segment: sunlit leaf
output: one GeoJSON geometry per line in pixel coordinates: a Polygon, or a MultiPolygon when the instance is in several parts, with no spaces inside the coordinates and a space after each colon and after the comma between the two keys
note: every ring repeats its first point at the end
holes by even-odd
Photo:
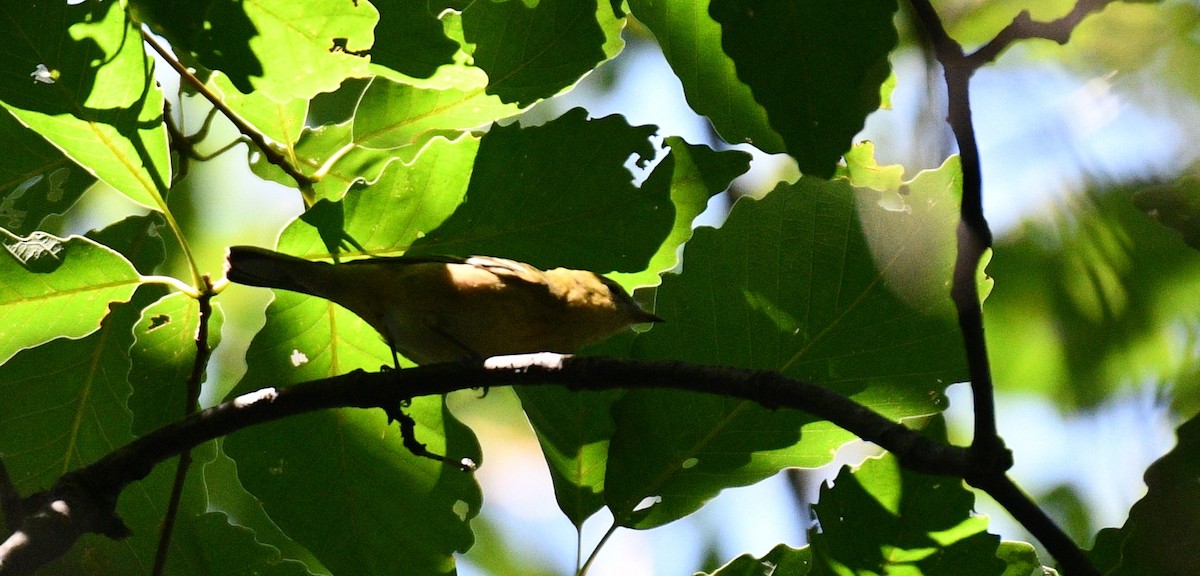
{"type": "Polygon", "coordinates": [[[0,255],[0,329],[0,361],[6,360],[21,349],[39,345],[55,338],[78,338],[94,332],[108,313],[109,303],[127,301],[141,281],[138,273],[126,259],[114,251],[86,238],[76,236],[64,239],[41,233],[22,239],[0,229],[5,250],[0,255]]]}
{"type": "MultiPolygon", "coordinates": [[[[188,383],[196,353],[196,339],[199,327],[199,301],[183,293],[173,293],[144,308],[134,328],[135,340],[130,350],[132,366],[128,377],[133,391],[128,407],[134,413],[133,432],[141,436],[186,414],[188,383]]],[[[208,326],[208,345],[210,349],[219,346],[223,315],[219,303],[213,307],[208,326]]]]}
{"type": "Polygon", "coordinates": [[[0,102],[17,118],[87,170],[135,202],[151,208],[161,209],[161,197],[167,189],[169,166],[166,131],[162,123],[163,101],[155,80],[153,60],[145,53],[137,28],[125,18],[119,3],[49,4],[14,3],[0,8],[0,38],[8,55],[0,64],[0,102]]]}

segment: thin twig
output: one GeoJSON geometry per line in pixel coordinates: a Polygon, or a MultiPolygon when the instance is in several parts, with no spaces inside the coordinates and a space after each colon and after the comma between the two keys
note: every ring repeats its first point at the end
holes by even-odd
{"type": "MultiPolygon", "coordinates": [[[[184,415],[192,414],[198,410],[201,390],[201,380],[207,367],[211,352],[208,342],[208,327],[212,314],[211,298],[214,294],[211,278],[204,274],[201,295],[197,298],[199,310],[198,317],[198,327],[195,339],[195,353],[191,370],[186,383],[186,395],[183,410],[184,415]]],[[[181,501],[188,470],[192,462],[191,447],[180,453],[167,510],[164,517],[154,564],[152,571],[152,576],[162,576],[169,554],[170,544],[181,501]]]]}
{"type": "Polygon", "coordinates": [[[912,0],[914,12],[928,34],[938,60],[943,66],[948,99],[948,121],[954,133],[960,156],[962,175],[962,201],[957,238],[958,251],[955,265],[951,295],[955,304],[966,351],[973,397],[974,419],[973,451],[978,458],[1003,472],[1005,463],[1009,458],[996,428],[994,391],[983,328],[982,315],[976,279],[982,255],[991,247],[992,236],[982,208],[982,180],[979,155],[971,114],[969,86],[974,69],[968,66],[961,46],[948,35],[929,0],[912,0]]]}
{"type": "Polygon", "coordinates": [[[985,491],[1011,514],[1019,523],[1033,534],[1054,556],[1064,574],[1075,576],[1099,576],[1100,572],[1093,565],[1084,553],[1058,525],[1026,494],[1006,475],[990,477],[984,485],[971,484],[985,491]]]}
{"type": "Polygon", "coordinates": [[[1099,12],[1115,0],[1078,0],[1070,12],[1059,19],[1047,22],[1035,21],[1026,9],[1020,12],[1009,25],[1004,28],[990,41],[966,57],[972,67],[977,68],[992,62],[1010,45],[1018,40],[1039,38],[1053,41],[1061,45],[1067,42],[1075,29],[1084,18],[1095,12],[1099,12]]]}
{"type": "Polygon", "coordinates": [[[295,180],[301,191],[311,191],[316,179],[303,173],[285,156],[278,151],[266,138],[262,133],[252,126],[226,105],[221,98],[210,89],[158,42],[148,30],[142,28],[143,39],[180,75],[181,79],[189,83],[233,124],[241,134],[249,138],[260,151],[268,162],[277,166],[295,180]]]}

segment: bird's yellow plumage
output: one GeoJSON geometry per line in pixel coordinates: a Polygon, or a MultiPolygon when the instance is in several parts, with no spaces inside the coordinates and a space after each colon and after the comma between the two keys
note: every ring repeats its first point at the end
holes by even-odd
{"type": "Polygon", "coordinates": [[[543,352],[570,353],[610,337],[636,323],[657,322],[662,319],[641,309],[618,284],[593,272],[558,268],[546,271],[507,259],[479,256],[464,259],[435,257],[372,258],[339,264],[315,262],[255,247],[234,246],[229,250],[227,275],[230,281],[249,285],[289,290],[328,299],[355,313],[382,334],[396,351],[418,364],[481,359],[498,355],[543,352]]]}

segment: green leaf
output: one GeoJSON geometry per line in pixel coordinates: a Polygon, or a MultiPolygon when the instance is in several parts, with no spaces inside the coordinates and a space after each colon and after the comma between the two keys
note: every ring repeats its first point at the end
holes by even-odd
{"type": "MultiPolygon", "coordinates": [[[[611,406],[624,392],[611,391],[602,393],[572,392],[556,388],[535,387],[516,389],[523,407],[536,433],[549,467],[559,506],[577,527],[604,505],[603,492],[609,441],[614,429],[610,414],[611,406]]],[[[749,158],[745,153],[733,151],[716,152],[704,145],[691,145],[675,137],[669,137],[670,155],[659,164],[647,184],[669,175],[672,201],[676,208],[674,226],[645,271],[631,274],[620,273],[609,276],[626,286],[653,285],[659,281],[658,273],[676,266],[678,249],[692,234],[691,221],[705,209],[709,197],[724,190],[732,179],[747,170],[749,158]]],[[[615,338],[610,342],[588,351],[610,356],[628,356],[629,338],[615,338]]]]}
{"type": "MultiPolygon", "coordinates": [[[[225,439],[225,451],[237,461],[239,476],[247,489],[259,498],[266,512],[287,536],[304,546],[335,573],[394,574],[398,566],[419,574],[444,574],[453,572],[453,553],[467,550],[472,539],[465,522],[479,512],[480,492],[472,477],[458,470],[413,455],[403,447],[398,427],[389,423],[381,411],[342,409],[297,416],[248,429],[225,439]]],[[[371,328],[349,312],[323,300],[279,291],[267,312],[267,325],[255,337],[247,356],[248,372],[234,394],[337,374],[356,368],[375,369],[390,362],[389,350],[371,328]]],[[[479,448],[470,432],[445,412],[441,398],[418,398],[405,410],[417,421],[416,438],[435,452],[480,461],[479,448]]]]}
{"type": "MultiPolygon", "coordinates": [[[[134,328],[135,340],[130,350],[132,366],[128,377],[133,389],[128,408],[134,413],[133,433],[139,436],[180,418],[185,414],[187,395],[187,381],[192,370],[196,352],[196,337],[199,327],[199,301],[183,293],[173,293],[144,308],[134,328]]],[[[211,350],[219,345],[223,316],[219,305],[214,305],[208,327],[208,345],[211,350]]]]}
{"type": "Polygon", "coordinates": [[[257,34],[250,38],[248,45],[262,66],[261,74],[239,62],[227,73],[236,86],[247,93],[242,80],[248,76],[253,89],[278,102],[285,103],[295,99],[309,100],[318,93],[335,90],[345,78],[369,76],[367,53],[374,42],[373,30],[380,17],[372,3],[350,0],[339,0],[319,3],[297,2],[293,0],[259,0],[243,4],[246,14],[257,34]]]}
{"type": "Polygon", "coordinates": [[[535,127],[496,126],[483,137],[464,203],[443,224],[413,244],[413,253],[466,255],[481,254],[507,257],[542,267],[563,267],[604,271],[643,271],[672,226],[674,216],[669,197],[669,179],[664,176],[635,188],[630,172],[622,165],[632,154],[643,162],[655,153],[648,139],[655,131],[653,126],[631,127],[619,116],[587,120],[585,111],[577,108],[544,125],[535,127]]]}
{"type": "Polygon", "coordinates": [[[852,3],[817,0],[714,0],[708,9],[713,19],[721,24],[721,46],[737,66],[737,76],[752,90],[754,97],[766,110],[770,126],[783,137],[788,153],[796,159],[802,173],[825,178],[833,177],[839,157],[851,148],[851,139],[862,129],[866,116],[881,106],[881,87],[891,74],[887,56],[899,40],[892,20],[898,7],[895,0],[872,0],[852,3]]]}
{"type": "Polygon", "coordinates": [[[1149,467],[1145,475],[1147,493],[1131,510],[1124,526],[1119,529],[1107,529],[1101,532],[1091,556],[1101,571],[1112,576],[1200,573],[1200,559],[1192,545],[1200,538],[1200,486],[1195,482],[1200,473],[1200,417],[1194,417],[1177,428],[1178,443],[1172,450],[1149,467]]]}
{"type": "Polygon", "coordinates": [[[1057,572],[1041,563],[1035,547],[1029,543],[1012,541],[1001,541],[996,553],[997,557],[1004,561],[1008,565],[1002,576],[1057,576],[1057,572]]]}
{"type": "Polygon", "coordinates": [[[474,2],[463,12],[462,23],[466,41],[476,45],[473,55],[475,65],[487,72],[489,79],[487,91],[507,103],[516,103],[523,107],[555,94],[572,84],[607,58],[604,48],[606,35],[597,19],[597,4],[595,0],[542,0],[532,7],[520,1],[498,2],[474,2]]]}
{"type": "Polygon", "coordinates": [[[0,101],[13,115],[83,167],[133,201],[153,209],[161,209],[161,200],[169,181],[169,158],[166,132],[162,121],[163,101],[154,77],[153,60],[144,52],[137,27],[126,20],[119,3],[48,4],[15,3],[0,8],[0,36],[6,56],[0,66],[0,101]]]}
{"type": "Polygon", "coordinates": [[[558,505],[571,522],[578,528],[605,504],[603,495],[608,447],[614,428],[608,407],[625,393],[619,390],[596,392],[579,392],[557,387],[538,386],[518,389],[517,392],[530,423],[534,428],[544,456],[549,467],[558,505]]]}
{"type": "Polygon", "coordinates": [[[675,220],[671,231],[643,272],[628,274],[610,274],[612,278],[627,286],[651,286],[660,283],[659,274],[672,269],[677,265],[679,248],[692,236],[692,223],[707,207],[708,201],[714,196],[727,190],[733,179],[745,173],[749,169],[750,154],[738,151],[715,151],[704,145],[692,145],[677,137],[669,137],[664,140],[670,149],[669,155],[657,167],[643,188],[658,182],[661,170],[664,176],[669,173],[671,202],[675,209],[675,220]]]}
{"type": "MultiPolygon", "coordinates": [[[[219,512],[209,512],[186,518],[177,525],[173,540],[203,544],[199,553],[194,555],[193,561],[203,567],[199,574],[252,574],[256,576],[304,576],[312,574],[302,563],[282,557],[279,550],[258,542],[253,531],[231,524],[227,515],[219,512]]],[[[180,551],[175,551],[176,558],[180,551]]]]}
{"type": "Polygon", "coordinates": [[[6,111],[0,113],[0,141],[6,142],[6,153],[0,156],[0,226],[20,235],[32,233],[48,215],[65,213],[87,189],[95,182],[94,176],[73,162],[60,151],[49,144],[38,134],[22,125],[15,117],[6,111]]]}
{"type": "MultiPolygon", "coordinates": [[[[683,274],[666,276],[656,296],[656,313],[668,320],[636,339],[635,357],[779,370],[791,376],[826,385],[893,419],[928,414],[944,409],[943,388],[966,377],[961,342],[947,288],[953,264],[953,233],[958,202],[957,164],[950,162],[938,170],[921,174],[908,185],[911,211],[881,209],[879,191],[853,189],[847,181],[804,178],[793,186],[783,185],[762,200],[740,200],[721,229],[700,228],[685,248],[683,274]]],[[[724,487],[752,484],[790,466],[814,467],[827,463],[838,446],[851,439],[851,434],[801,411],[771,411],[746,401],[680,392],[639,390],[628,393],[613,408],[617,428],[608,459],[607,500],[619,524],[641,528],[659,525],[693,512],[724,487]],[[646,498],[655,505],[634,510],[646,498]]]]}
{"type": "Polygon", "coordinates": [[[687,101],[693,110],[709,118],[714,128],[725,141],[733,143],[747,142],[768,153],[781,153],[786,150],[783,139],[768,122],[766,110],[753,97],[750,87],[738,79],[734,63],[721,48],[721,26],[708,15],[707,5],[689,0],[630,0],[629,5],[632,12],[654,35],[672,69],[679,78],[687,101]]]}
{"type": "Polygon", "coordinates": [[[458,43],[448,38],[437,15],[431,11],[424,0],[377,0],[373,3],[380,12],[380,20],[375,29],[375,42],[371,52],[371,64],[384,66],[408,76],[420,78],[427,78],[433,75],[439,66],[453,63],[453,58],[459,49],[458,43]]]}
{"type": "MultiPolygon", "coordinates": [[[[461,202],[466,190],[480,141],[468,134],[453,142],[438,138],[431,141],[426,150],[410,165],[395,161],[387,165],[376,181],[349,194],[340,203],[323,205],[319,203],[285,232],[281,242],[296,247],[297,253],[310,258],[330,258],[335,253],[333,249],[346,240],[363,247],[372,255],[391,255],[403,253],[426,232],[435,228],[451,215],[461,202]],[[322,210],[330,211],[325,215],[317,215],[322,210]]],[[[344,245],[342,252],[359,253],[358,249],[346,250],[344,245]]]]}
{"type": "MultiPolygon", "coordinates": [[[[358,98],[350,122],[303,129],[296,142],[287,144],[287,154],[304,173],[312,174],[329,162],[333,162],[314,187],[317,198],[339,200],[356,185],[373,184],[387,165],[395,161],[410,163],[430,148],[435,141],[459,140],[464,130],[482,126],[496,119],[516,114],[520,110],[514,106],[502,104],[495,97],[485,95],[481,88],[466,92],[454,89],[426,89],[397,83],[382,77],[374,77],[358,98]]],[[[295,181],[273,165],[267,164],[260,154],[252,154],[251,168],[260,176],[288,186],[295,186],[295,181]]]]}
{"type": "Polygon", "coordinates": [[[356,144],[373,149],[393,149],[408,146],[428,139],[427,134],[437,131],[460,131],[483,126],[495,120],[516,114],[520,109],[480,90],[464,91],[453,89],[431,89],[414,87],[376,76],[363,94],[355,113],[353,127],[353,139],[356,144]]]}
{"type": "Polygon", "coordinates": [[[928,576],[972,574],[981,576],[1005,573],[1007,563],[996,557],[1000,537],[986,533],[987,518],[972,515],[974,496],[959,480],[910,472],[900,468],[894,456],[886,455],[880,458],[868,460],[856,470],[845,467],[830,487],[826,484],[812,510],[820,525],[810,533],[814,562],[832,573],[873,574],[898,573],[907,570],[928,576]]]}
{"type": "MultiPolygon", "coordinates": [[[[236,90],[227,76],[218,74],[213,77],[209,84],[221,97],[225,104],[272,142],[282,147],[293,162],[300,163],[294,149],[305,128],[305,119],[308,108],[308,101],[298,98],[282,103],[267,97],[261,91],[244,94],[236,90]]],[[[288,184],[295,185],[294,180],[289,180],[288,184]]],[[[252,154],[257,154],[258,150],[253,150],[252,154]]]]}
{"type": "Polygon", "coordinates": [[[0,322],[5,328],[0,331],[0,363],[19,351],[60,337],[79,338],[98,330],[101,320],[109,313],[109,303],[127,301],[141,281],[138,273],[128,261],[115,251],[86,238],[73,236],[64,240],[41,232],[21,239],[0,229],[6,250],[0,254],[0,322]]]}
{"type": "Polygon", "coordinates": [[[759,558],[746,554],[739,556],[711,574],[711,576],[762,576],[763,574],[795,576],[804,576],[810,574],[813,568],[811,550],[807,547],[796,549],[780,543],[765,555],[759,558]]]}

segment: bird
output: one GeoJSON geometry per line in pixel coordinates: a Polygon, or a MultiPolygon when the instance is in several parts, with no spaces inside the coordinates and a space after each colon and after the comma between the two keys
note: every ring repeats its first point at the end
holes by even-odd
{"type": "Polygon", "coordinates": [[[479,361],[495,356],[545,352],[568,354],[610,338],[635,324],[663,322],[662,318],[641,308],[619,284],[592,271],[558,268],[543,271],[531,265],[504,258],[488,256],[457,257],[425,256],[371,257],[335,264],[309,260],[258,247],[233,245],[228,251],[226,277],[234,283],[299,292],[329,300],[351,311],[376,330],[392,348],[394,363],[396,352],[418,365],[460,361],[479,361]]]}

